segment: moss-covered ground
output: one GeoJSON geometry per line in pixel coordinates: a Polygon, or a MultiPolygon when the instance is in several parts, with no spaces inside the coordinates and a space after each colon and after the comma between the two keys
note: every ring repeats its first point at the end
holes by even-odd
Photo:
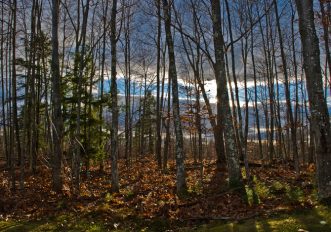
{"type": "Polygon", "coordinates": [[[126,227],[122,225],[114,223],[109,224],[105,221],[100,221],[92,217],[82,217],[70,215],[64,215],[53,218],[44,219],[39,221],[19,221],[9,220],[0,222],[0,231],[11,232],[21,232],[68,231],[126,231],[192,231],[237,232],[259,232],[266,231],[293,232],[291,231],[327,232],[331,231],[331,209],[328,207],[319,205],[309,210],[298,211],[287,214],[283,214],[273,215],[267,218],[259,217],[252,219],[240,221],[233,221],[229,222],[225,221],[214,221],[203,225],[188,227],[181,227],[169,228],[166,222],[158,221],[144,221],[139,223],[137,218],[136,224],[131,227],[129,222],[126,229],[126,227]],[[115,229],[119,226],[122,229],[115,229]]]}

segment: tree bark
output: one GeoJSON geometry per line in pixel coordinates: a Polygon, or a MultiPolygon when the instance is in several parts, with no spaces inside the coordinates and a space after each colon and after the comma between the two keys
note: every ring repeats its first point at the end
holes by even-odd
{"type": "Polygon", "coordinates": [[[226,74],[224,56],[224,39],[222,34],[221,25],[220,0],[212,0],[212,14],[213,32],[213,36],[215,55],[214,71],[215,73],[217,88],[217,116],[218,126],[223,125],[224,129],[224,135],[229,176],[229,185],[232,187],[237,187],[242,185],[242,178],[238,150],[236,146],[235,138],[235,134],[232,122],[231,108],[229,102],[229,96],[227,86],[226,74]]]}
{"type": "Polygon", "coordinates": [[[161,169],[162,165],[161,146],[162,142],[161,131],[161,116],[160,89],[160,77],[161,71],[160,73],[161,51],[161,0],[157,0],[157,12],[158,16],[157,31],[157,68],[156,66],[157,72],[157,86],[156,107],[156,139],[155,148],[156,156],[159,168],[161,169]]]}
{"type": "Polygon", "coordinates": [[[331,140],[329,115],[326,101],[324,96],[322,76],[320,62],[319,41],[316,32],[314,21],[313,1],[309,0],[296,0],[296,4],[299,17],[299,29],[301,37],[303,56],[303,63],[306,76],[306,82],[309,100],[311,117],[311,130],[313,130],[315,143],[316,155],[317,177],[317,181],[319,196],[322,200],[331,198],[331,140]]]}
{"type": "Polygon", "coordinates": [[[168,48],[169,64],[169,75],[172,81],[172,104],[174,120],[174,124],[176,139],[176,178],[177,194],[183,193],[187,190],[186,181],[186,177],[184,159],[183,137],[180,113],[180,109],[178,91],[178,86],[176,65],[174,49],[174,44],[172,36],[171,27],[171,21],[170,6],[167,0],[163,0],[164,14],[164,19],[166,36],[166,40],[168,48]]]}
{"type": "Polygon", "coordinates": [[[52,119],[54,126],[52,129],[52,134],[53,158],[52,165],[53,185],[53,189],[58,192],[62,190],[62,178],[61,174],[62,164],[62,149],[63,127],[63,123],[61,107],[61,84],[59,64],[59,53],[58,51],[59,47],[58,36],[59,14],[59,0],[52,0],[52,59],[51,63],[52,81],[52,104],[53,110],[52,115],[52,119]]]}
{"type": "Polygon", "coordinates": [[[16,148],[17,155],[19,160],[19,163],[22,162],[21,146],[20,139],[20,134],[18,121],[18,117],[17,96],[17,84],[16,63],[16,36],[17,16],[17,0],[14,0],[12,9],[13,15],[13,19],[12,44],[12,102],[13,100],[12,105],[13,109],[12,110],[13,116],[12,121],[14,128],[13,133],[14,131],[15,136],[16,148]]]}
{"type": "Polygon", "coordinates": [[[276,17],[277,28],[278,32],[280,49],[282,62],[283,66],[285,92],[286,101],[288,118],[289,118],[290,130],[292,143],[293,155],[295,167],[295,171],[299,174],[299,160],[297,142],[297,137],[296,128],[293,115],[291,100],[290,90],[289,85],[289,81],[287,67],[287,62],[283,44],[283,37],[281,28],[277,2],[278,1],[274,0],[274,4],[276,17]]]}
{"type": "Polygon", "coordinates": [[[119,190],[118,162],[118,120],[119,112],[117,98],[117,88],[116,77],[117,73],[116,68],[117,57],[116,48],[117,41],[116,34],[116,26],[117,4],[117,0],[113,0],[111,16],[111,108],[112,114],[111,137],[111,190],[114,192],[118,192],[119,190]]]}

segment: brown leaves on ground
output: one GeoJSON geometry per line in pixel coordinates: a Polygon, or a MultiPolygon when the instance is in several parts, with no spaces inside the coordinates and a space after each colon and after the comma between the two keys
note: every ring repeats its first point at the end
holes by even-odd
{"type": "Polygon", "coordinates": [[[215,161],[203,162],[203,171],[198,168],[189,168],[196,166],[191,161],[187,163],[188,194],[179,198],[175,193],[176,187],[175,164],[171,161],[167,172],[163,173],[159,170],[155,161],[150,158],[145,158],[133,163],[130,167],[126,167],[124,162],[120,161],[120,183],[121,187],[119,193],[110,193],[110,166],[104,173],[92,168],[88,179],[82,171],[82,179],[80,197],[73,197],[69,191],[69,183],[65,184],[64,194],[57,194],[51,190],[51,171],[44,167],[39,167],[36,175],[27,174],[25,181],[25,191],[11,192],[8,188],[9,184],[8,173],[4,171],[0,174],[0,193],[1,197],[0,204],[0,213],[3,218],[35,219],[69,213],[73,213],[77,215],[94,215],[107,221],[130,220],[136,218],[148,220],[159,218],[171,221],[181,221],[190,222],[198,220],[221,220],[225,219],[238,220],[271,213],[281,210],[308,206],[313,203],[286,201],[285,193],[275,191],[275,193],[268,192],[268,188],[283,188],[274,184],[279,182],[283,185],[303,189],[305,195],[309,195],[313,191],[310,187],[311,172],[304,172],[299,176],[288,168],[283,166],[268,168],[256,167],[252,168],[252,174],[258,182],[256,189],[262,185],[267,189],[265,196],[261,195],[259,204],[247,203],[238,192],[227,188],[226,181],[227,176],[223,173],[217,173],[215,161]]]}

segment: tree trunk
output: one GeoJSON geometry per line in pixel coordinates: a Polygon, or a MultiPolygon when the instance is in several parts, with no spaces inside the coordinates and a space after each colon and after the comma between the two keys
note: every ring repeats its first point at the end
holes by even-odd
{"type": "MultiPolygon", "coordinates": [[[[259,157],[262,161],[263,160],[262,143],[261,138],[260,123],[259,114],[258,101],[257,82],[257,78],[256,67],[254,51],[254,30],[252,30],[251,35],[251,49],[250,47],[251,55],[251,59],[253,71],[254,89],[254,97],[255,115],[255,119],[257,131],[259,148],[259,157]]],[[[253,15],[249,14],[250,24],[252,25],[253,23],[252,16],[253,15]]]]}
{"type": "Polygon", "coordinates": [[[111,188],[113,192],[118,192],[119,190],[118,162],[118,120],[119,112],[117,100],[117,88],[116,77],[117,73],[116,68],[117,59],[116,46],[117,42],[116,33],[116,26],[117,4],[117,0],[113,0],[111,16],[111,104],[112,117],[111,134],[111,174],[111,188]]]}
{"type": "MultiPolygon", "coordinates": [[[[329,28],[331,21],[331,17],[330,12],[326,12],[325,10],[324,3],[325,2],[327,1],[319,0],[320,4],[321,14],[322,18],[323,34],[324,43],[326,59],[328,67],[329,77],[331,78],[331,55],[330,51],[329,32],[330,34],[329,28]]],[[[331,80],[330,78],[329,81],[330,89],[331,91],[331,80]]],[[[327,71],[325,74],[327,78],[327,71]]],[[[327,3],[330,4],[330,1],[327,3]]]]}
{"type": "Polygon", "coordinates": [[[224,41],[221,28],[220,0],[212,0],[212,12],[213,32],[213,36],[215,55],[214,71],[215,73],[217,88],[217,122],[219,128],[222,124],[224,128],[224,135],[229,176],[229,185],[232,187],[237,187],[242,185],[242,179],[238,151],[235,140],[235,134],[232,122],[231,108],[230,108],[228,91],[227,86],[226,74],[224,58],[224,41]]]}
{"type": "MultiPolygon", "coordinates": [[[[102,122],[103,122],[103,114],[104,94],[104,80],[105,66],[106,52],[106,48],[107,28],[107,23],[108,5],[108,1],[106,1],[106,5],[104,9],[103,16],[103,29],[102,48],[101,66],[100,85],[100,96],[101,102],[99,110],[99,117],[102,122]]],[[[100,123],[99,132],[101,134],[99,142],[99,145],[100,147],[103,141],[102,140],[103,136],[102,135],[103,131],[103,127],[100,123]]],[[[100,170],[103,171],[104,167],[104,162],[103,157],[101,157],[100,162],[100,170]]]]}
{"type": "Polygon", "coordinates": [[[295,166],[295,170],[298,174],[299,172],[299,159],[298,154],[297,139],[295,122],[294,121],[292,108],[290,90],[289,85],[289,81],[287,67],[287,62],[283,44],[283,37],[281,29],[279,16],[278,11],[278,6],[276,0],[274,0],[274,4],[276,17],[277,28],[278,32],[280,49],[282,62],[283,66],[285,92],[286,101],[288,118],[289,118],[290,130],[292,143],[293,155],[295,166]]]}
{"type": "Polygon", "coordinates": [[[160,59],[161,51],[161,0],[157,0],[157,7],[158,21],[157,28],[158,26],[157,33],[157,68],[156,66],[157,72],[157,86],[156,107],[156,139],[155,148],[156,156],[159,168],[161,169],[162,165],[161,146],[162,142],[161,131],[161,115],[160,88],[160,74],[161,74],[160,70],[160,66],[161,58],[160,59]]]}
{"type": "Polygon", "coordinates": [[[168,48],[169,64],[169,75],[172,81],[172,105],[174,120],[174,124],[176,139],[176,178],[177,194],[183,193],[187,190],[186,181],[186,177],[184,159],[183,135],[180,114],[180,108],[178,92],[178,86],[176,65],[174,49],[174,44],[172,36],[171,27],[171,16],[170,12],[171,6],[169,5],[167,0],[163,0],[165,24],[166,40],[168,48]]]}
{"type": "Polygon", "coordinates": [[[1,86],[1,94],[2,92],[1,101],[1,107],[2,111],[1,114],[2,116],[3,134],[2,142],[3,154],[5,154],[6,161],[7,167],[10,162],[9,160],[8,147],[8,141],[7,134],[8,136],[7,129],[6,116],[6,112],[5,108],[6,106],[5,99],[5,72],[4,68],[5,64],[4,59],[4,45],[5,41],[4,32],[4,2],[1,2],[1,27],[0,31],[1,35],[1,39],[0,40],[3,41],[0,46],[0,62],[1,86]]]}
{"type": "MultiPolygon", "coordinates": [[[[12,7],[13,14],[13,19],[12,46],[12,101],[13,107],[12,112],[13,110],[13,116],[12,120],[14,128],[14,131],[16,143],[16,150],[19,161],[22,165],[23,157],[21,153],[20,134],[18,121],[18,117],[17,96],[17,85],[16,64],[16,39],[17,9],[17,0],[13,0],[13,9],[12,7]]],[[[21,169],[25,167],[21,166],[21,169]]],[[[21,182],[21,187],[23,187],[22,184],[21,182]]]]}
{"type": "Polygon", "coordinates": [[[316,152],[317,181],[319,196],[322,200],[331,198],[331,145],[330,126],[329,115],[326,101],[324,97],[323,88],[322,76],[320,64],[320,58],[319,43],[315,28],[314,21],[313,1],[309,0],[296,0],[296,4],[299,17],[299,29],[301,37],[303,56],[304,68],[306,76],[306,82],[310,106],[311,118],[311,129],[314,133],[315,146],[316,152]]]}
{"type": "Polygon", "coordinates": [[[126,165],[128,166],[130,162],[131,155],[130,150],[130,144],[131,138],[130,139],[131,132],[130,134],[131,128],[130,122],[131,120],[131,69],[130,65],[131,53],[130,27],[131,18],[130,13],[131,15],[130,7],[128,7],[127,12],[125,18],[125,46],[124,50],[125,68],[125,149],[124,156],[126,161],[126,165]]]}
{"type": "MultiPolygon", "coordinates": [[[[238,113],[234,114],[234,119],[235,125],[238,131],[237,133],[238,135],[238,146],[240,158],[243,159],[244,153],[245,153],[243,127],[243,122],[240,103],[239,95],[239,91],[237,77],[236,73],[235,56],[235,50],[233,40],[232,23],[231,18],[231,14],[229,6],[228,0],[225,0],[225,4],[227,15],[228,22],[229,26],[230,45],[231,55],[231,63],[233,80],[235,85],[235,95],[236,99],[235,100],[237,105],[237,112],[238,113]],[[239,125],[236,116],[237,114],[239,121],[239,125]]],[[[228,77],[229,79],[229,84],[231,85],[230,77],[228,77]]],[[[233,109],[235,113],[235,109],[233,109]]]]}
{"type": "Polygon", "coordinates": [[[61,84],[59,64],[59,53],[58,51],[59,47],[58,36],[59,14],[59,8],[60,0],[52,0],[52,56],[51,66],[52,78],[52,104],[53,110],[52,115],[52,119],[54,126],[52,129],[52,143],[53,150],[52,172],[53,178],[53,189],[58,192],[62,190],[62,178],[61,174],[62,164],[62,146],[63,130],[63,126],[61,106],[61,84]]]}
{"type": "Polygon", "coordinates": [[[167,169],[167,165],[169,154],[170,133],[171,112],[171,96],[170,98],[171,90],[171,80],[172,79],[168,78],[167,101],[167,115],[164,121],[164,125],[166,130],[166,136],[164,141],[163,160],[163,171],[164,173],[167,169]]]}

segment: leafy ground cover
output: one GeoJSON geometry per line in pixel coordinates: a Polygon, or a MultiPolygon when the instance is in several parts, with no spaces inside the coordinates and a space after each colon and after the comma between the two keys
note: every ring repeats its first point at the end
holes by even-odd
{"type": "Polygon", "coordinates": [[[241,232],[277,231],[284,232],[290,232],[294,231],[303,232],[307,231],[314,232],[326,232],[331,231],[331,212],[329,208],[322,206],[317,206],[313,209],[293,212],[289,214],[274,215],[268,218],[256,218],[242,221],[224,222],[214,221],[207,224],[188,227],[182,227],[178,226],[171,229],[166,221],[155,221],[148,223],[137,223],[125,228],[119,223],[110,224],[92,217],[79,217],[71,215],[64,215],[36,221],[19,221],[15,220],[3,221],[0,222],[0,231],[12,232],[29,231],[33,232],[54,231],[140,231],[196,231],[241,232]]]}
{"type": "Polygon", "coordinates": [[[314,188],[314,170],[310,167],[305,169],[300,175],[296,175],[288,166],[276,165],[268,167],[253,167],[251,171],[253,179],[251,184],[246,183],[246,199],[237,190],[227,188],[227,176],[216,171],[214,161],[207,161],[203,163],[203,170],[194,168],[192,161],[188,161],[188,193],[180,198],[175,193],[175,177],[174,163],[170,164],[167,174],[160,172],[154,160],[146,158],[133,163],[130,167],[126,167],[124,163],[120,163],[121,188],[119,193],[110,193],[109,166],[104,173],[92,168],[88,175],[83,175],[80,197],[76,197],[71,194],[69,172],[62,194],[57,194],[51,191],[51,180],[50,171],[45,167],[39,167],[37,175],[28,174],[25,185],[25,190],[12,193],[8,188],[8,173],[2,172],[0,177],[2,181],[0,185],[0,213],[1,218],[0,231],[148,231],[156,231],[177,230],[190,231],[194,229],[200,231],[327,231],[331,231],[330,209],[318,205],[314,188]]]}

